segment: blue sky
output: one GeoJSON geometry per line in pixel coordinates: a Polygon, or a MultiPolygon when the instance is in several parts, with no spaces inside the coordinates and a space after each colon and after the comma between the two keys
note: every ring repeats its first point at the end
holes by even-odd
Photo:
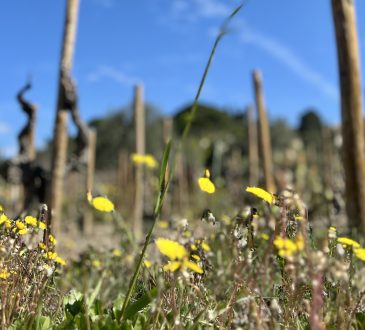
{"type": "MultiPolygon", "coordinates": [[[[87,120],[102,116],[119,106],[128,104],[132,96],[132,86],[137,82],[142,82],[145,88],[145,99],[160,109],[162,113],[171,114],[192,100],[218,28],[223,20],[236,5],[237,1],[221,0],[81,0],[78,31],[73,73],[79,89],[81,114],[87,120]]],[[[267,107],[271,118],[285,117],[290,123],[295,124],[304,109],[312,106],[317,108],[325,121],[336,125],[340,119],[337,62],[333,27],[329,0],[307,0],[303,1],[283,0],[249,0],[232,25],[231,33],[225,37],[218,50],[202,96],[202,100],[229,109],[242,109],[253,101],[251,70],[258,67],[263,73],[267,107]]],[[[2,154],[9,155],[15,153],[17,146],[17,134],[25,122],[14,96],[31,73],[35,87],[27,96],[39,106],[37,128],[37,145],[41,146],[52,134],[54,123],[59,57],[64,19],[65,1],[57,0],[2,0],[0,6],[0,38],[2,47],[0,66],[0,150],[2,154]]],[[[365,55],[365,2],[357,0],[358,28],[362,55],[365,55]]],[[[364,65],[361,73],[364,81],[364,65]]]]}

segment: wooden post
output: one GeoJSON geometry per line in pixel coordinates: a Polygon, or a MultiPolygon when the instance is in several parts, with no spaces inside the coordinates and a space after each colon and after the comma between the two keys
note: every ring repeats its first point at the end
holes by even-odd
{"type": "MultiPolygon", "coordinates": [[[[95,164],[96,142],[96,133],[95,129],[89,128],[89,143],[87,153],[87,158],[86,181],[86,192],[92,192],[94,184],[95,164]]],[[[87,204],[84,213],[83,226],[83,230],[86,235],[90,235],[93,230],[93,213],[90,207],[89,208],[87,204]]]]}
{"type": "Polygon", "coordinates": [[[345,173],[346,199],[346,208],[349,221],[352,226],[356,227],[365,233],[365,168],[364,139],[362,106],[359,51],[358,38],[356,27],[355,9],[353,0],[332,0],[332,9],[336,35],[338,58],[341,95],[342,130],[343,140],[343,162],[345,173]]]}
{"type": "Polygon", "coordinates": [[[52,231],[57,235],[59,231],[60,225],[62,205],[63,195],[63,184],[66,160],[68,134],[67,133],[67,109],[63,109],[64,97],[62,90],[61,74],[63,70],[70,72],[72,68],[73,55],[76,35],[77,21],[78,16],[79,0],[68,0],[67,3],[63,40],[63,46],[61,55],[60,66],[58,95],[55,124],[54,135],[52,159],[51,172],[50,202],[52,231]]]}
{"type": "MultiPolygon", "coordinates": [[[[142,235],[143,227],[144,201],[144,167],[140,164],[136,164],[135,171],[135,193],[134,210],[134,214],[133,231],[136,238],[140,239],[142,235]]],[[[143,101],[143,90],[142,86],[138,85],[135,87],[134,104],[134,110],[135,132],[135,139],[136,153],[140,155],[145,155],[145,113],[143,101]]]]}
{"type": "Polygon", "coordinates": [[[257,122],[254,113],[254,109],[251,105],[247,110],[247,114],[248,136],[248,149],[249,171],[249,186],[257,186],[259,181],[259,174],[258,170],[259,166],[258,141],[257,130],[257,122]]]}
{"type": "Polygon", "coordinates": [[[262,77],[260,71],[253,71],[253,79],[258,117],[258,121],[260,141],[260,155],[262,158],[262,164],[264,177],[265,187],[268,191],[272,193],[276,192],[276,190],[273,175],[272,154],[270,136],[270,129],[266,113],[263,91],[262,82],[262,77]]]}

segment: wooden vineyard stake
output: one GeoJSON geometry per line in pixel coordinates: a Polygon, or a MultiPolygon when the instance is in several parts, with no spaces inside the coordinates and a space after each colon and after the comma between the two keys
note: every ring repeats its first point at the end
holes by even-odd
{"type": "Polygon", "coordinates": [[[262,77],[260,71],[253,71],[253,79],[256,102],[258,117],[259,138],[260,144],[260,155],[262,159],[262,164],[265,186],[266,190],[272,193],[276,192],[275,184],[273,175],[272,154],[270,136],[270,128],[266,112],[263,90],[262,83],[262,77]]]}
{"type": "Polygon", "coordinates": [[[337,45],[341,99],[342,130],[343,144],[343,164],[345,173],[346,205],[347,215],[351,225],[359,229],[365,234],[365,167],[364,140],[361,87],[361,73],[360,66],[358,37],[356,27],[356,22],[354,2],[351,0],[332,0],[332,8],[336,37],[337,45]]]}
{"type": "Polygon", "coordinates": [[[259,174],[258,170],[259,166],[258,141],[257,130],[257,122],[255,118],[254,109],[251,105],[247,110],[247,114],[248,136],[248,149],[249,171],[249,186],[257,186],[259,179],[259,174]]]}
{"type": "Polygon", "coordinates": [[[59,80],[58,96],[56,112],[56,118],[54,132],[53,150],[52,157],[51,171],[50,204],[50,222],[52,226],[52,231],[57,234],[59,230],[61,217],[63,194],[63,185],[66,161],[67,147],[67,141],[68,137],[67,130],[67,109],[64,108],[65,98],[62,82],[62,76],[64,72],[68,73],[72,70],[73,55],[74,51],[78,16],[79,0],[68,0],[67,3],[65,24],[64,26],[63,45],[61,54],[59,80]]]}

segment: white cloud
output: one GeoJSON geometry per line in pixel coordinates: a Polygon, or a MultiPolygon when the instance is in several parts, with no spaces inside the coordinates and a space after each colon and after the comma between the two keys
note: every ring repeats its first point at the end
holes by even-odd
{"type": "Polygon", "coordinates": [[[174,0],[171,4],[171,14],[174,18],[178,19],[189,20],[196,20],[204,18],[220,18],[228,16],[232,10],[231,6],[227,5],[227,1],[215,0],[174,0]]]}
{"type": "Polygon", "coordinates": [[[10,132],[11,131],[10,127],[7,123],[3,122],[0,122],[0,135],[4,135],[10,132]]]}
{"type": "Polygon", "coordinates": [[[120,70],[117,69],[110,66],[100,66],[100,67],[95,70],[95,71],[88,74],[87,79],[90,82],[98,82],[104,79],[110,79],[120,84],[128,87],[133,86],[137,84],[141,81],[139,78],[131,76],[126,74],[120,70]]]}
{"type": "Polygon", "coordinates": [[[253,45],[263,50],[274,57],[303,80],[320,90],[322,94],[336,101],[339,99],[339,91],[335,84],[323,77],[320,73],[313,69],[293,52],[294,51],[282,43],[277,41],[270,37],[253,30],[246,25],[244,27],[244,31],[241,36],[242,42],[253,45]]]}

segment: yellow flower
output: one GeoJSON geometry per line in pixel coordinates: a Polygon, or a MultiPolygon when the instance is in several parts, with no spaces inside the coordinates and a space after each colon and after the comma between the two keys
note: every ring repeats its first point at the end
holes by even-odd
{"type": "Polygon", "coordinates": [[[277,237],[276,237],[273,243],[278,250],[279,257],[280,256],[284,258],[285,257],[289,257],[291,256],[299,250],[297,244],[291,240],[287,238],[284,238],[279,236],[277,237]]]}
{"type": "Polygon", "coordinates": [[[43,250],[47,250],[47,249],[46,245],[42,242],[39,242],[38,245],[39,248],[43,250]]]}
{"type": "Polygon", "coordinates": [[[159,238],[156,240],[156,244],[160,252],[165,255],[171,260],[182,259],[186,257],[187,257],[188,253],[184,246],[183,246],[176,242],[171,240],[162,238],[159,238]]]}
{"type": "Polygon", "coordinates": [[[158,163],[157,162],[156,160],[152,155],[148,154],[146,155],[145,156],[145,163],[147,167],[152,168],[156,168],[158,163]]]}
{"type": "Polygon", "coordinates": [[[152,265],[151,261],[150,261],[146,259],[145,261],[144,259],[144,265],[146,268],[150,268],[152,265]]]}
{"type": "Polygon", "coordinates": [[[6,270],[8,269],[4,268],[0,270],[0,279],[7,279],[10,275],[10,273],[6,270]]]}
{"type": "Polygon", "coordinates": [[[0,212],[3,212],[3,208],[1,204],[0,207],[0,212]]]}
{"type": "Polygon", "coordinates": [[[357,242],[349,238],[345,237],[338,237],[337,241],[342,244],[345,248],[351,248],[349,247],[355,248],[359,248],[360,246],[361,245],[357,242]]]}
{"type": "Polygon", "coordinates": [[[156,244],[160,252],[168,257],[171,261],[163,267],[163,271],[171,271],[173,272],[179,269],[183,269],[188,268],[192,270],[197,273],[202,274],[204,270],[200,266],[193,262],[188,259],[188,252],[185,247],[174,241],[162,238],[156,239],[156,244]]]}
{"type": "Polygon", "coordinates": [[[3,213],[0,215],[0,224],[2,224],[6,222],[8,220],[9,220],[7,216],[3,213]]]}
{"type": "Polygon", "coordinates": [[[99,268],[101,267],[101,262],[98,260],[96,259],[92,261],[92,265],[93,267],[98,269],[99,268]]]}
{"type": "Polygon", "coordinates": [[[113,255],[116,257],[120,257],[122,254],[122,253],[120,249],[114,249],[113,251],[113,255]]]}
{"type": "Polygon", "coordinates": [[[10,229],[12,227],[12,223],[10,219],[8,217],[5,221],[5,227],[6,229],[10,229]]]}
{"type": "Polygon", "coordinates": [[[49,235],[48,239],[49,237],[49,242],[54,245],[58,244],[57,243],[57,241],[53,235],[49,235]]]}
{"type": "Polygon", "coordinates": [[[66,261],[62,258],[58,256],[55,258],[55,262],[60,264],[64,266],[66,265],[66,261]]]}
{"type": "Polygon", "coordinates": [[[25,218],[25,222],[29,225],[34,226],[32,227],[37,227],[37,222],[38,222],[36,218],[32,216],[26,216],[25,218]]]}
{"type": "Polygon", "coordinates": [[[28,231],[25,224],[22,222],[18,220],[16,222],[16,227],[12,230],[15,232],[21,235],[23,235],[27,233],[28,231]]]}
{"type": "Polygon", "coordinates": [[[91,205],[96,209],[103,212],[112,212],[114,209],[114,205],[108,198],[100,196],[94,197],[93,198],[90,192],[87,193],[87,198],[90,204],[91,205]]]}
{"type": "Polygon", "coordinates": [[[47,229],[46,228],[46,224],[44,222],[38,221],[35,217],[31,216],[26,216],[25,219],[24,219],[27,224],[32,226],[34,227],[38,227],[43,230],[47,229]]]}
{"type": "Polygon", "coordinates": [[[358,248],[354,250],[355,256],[360,259],[364,261],[365,261],[365,249],[363,248],[358,248]]]}
{"type": "Polygon", "coordinates": [[[263,189],[256,187],[247,187],[245,191],[251,193],[267,202],[267,203],[272,204],[274,203],[274,195],[268,192],[263,189]]]}
{"type": "Polygon", "coordinates": [[[210,252],[211,250],[208,244],[207,244],[203,241],[201,244],[202,249],[207,252],[210,252]]]}
{"type": "Polygon", "coordinates": [[[133,163],[134,163],[137,165],[145,165],[150,168],[156,168],[158,164],[158,163],[154,157],[152,155],[148,154],[145,155],[133,153],[131,157],[133,163]]]}
{"type": "Polygon", "coordinates": [[[50,251],[46,253],[45,252],[44,256],[49,259],[52,260],[56,260],[57,256],[58,258],[57,252],[54,252],[50,251]]]}
{"type": "Polygon", "coordinates": [[[201,259],[198,255],[194,254],[191,256],[191,257],[197,261],[201,261],[201,259]]]}
{"type": "Polygon", "coordinates": [[[204,176],[199,178],[198,181],[199,188],[203,191],[208,193],[211,194],[215,192],[215,187],[214,183],[210,180],[210,173],[208,169],[206,169],[204,175],[204,176]]]}

